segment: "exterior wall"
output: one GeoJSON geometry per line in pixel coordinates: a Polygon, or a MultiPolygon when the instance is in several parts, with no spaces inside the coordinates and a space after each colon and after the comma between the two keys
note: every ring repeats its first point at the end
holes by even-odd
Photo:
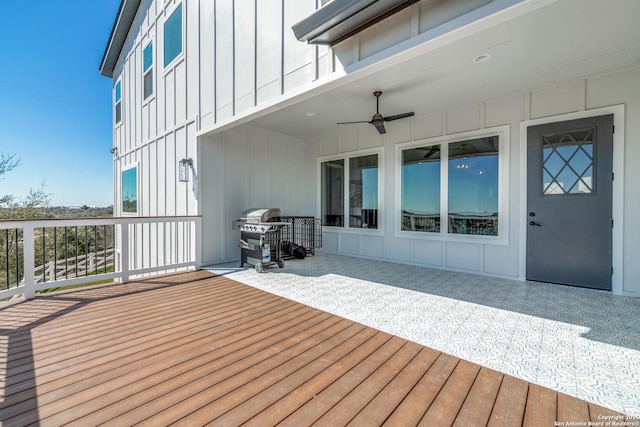
{"type": "MultiPolygon", "coordinates": [[[[308,144],[318,160],[328,156],[355,153],[375,147],[382,147],[383,160],[380,173],[385,175],[380,192],[382,222],[382,230],[343,229],[325,226],[323,240],[325,251],[473,273],[523,280],[523,259],[526,212],[525,177],[521,167],[526,154],[526,140],[522,140],[520,125],[529,120],[548,118],[555,121],[566,120],[565,114],[597,115],[589,110],[624,104],[624,130],[616,129],[616,133],[624,132],[624,147],[614,144],[614,152],[627,166],[621,172],[622,162],[614,160],[617,180],[613,186],[621,189],[621,195],[614,200],[614,215],[623,218],[623,224],[614,233],[614,245],[623,248],[614,264],[621,266],[622,274],[614,279],[614,293],[640,297],[640,268],[636,260],[640,245],[636,236],[640,235],[640,223],[634,219],[640,208],[640,197],[635,183],[640,182],[640,173],[630,160],[640,156],[640,121],[633,119],[640,116],[640,64],[582,77],[578,77],[528,91],[460,106],[387,124],[387,134],[381,136],[369,125],[357,130],[350,129],[343,132],[322,136],[308,144]],[[444,239],[426,236],[418,232],[413,239],[397,235],[395,223],[399,209],[396,202],[396,145],[405,142],[431,139],[494,127],[504,125],[510,126],[508,182],[508,241],[480,243],[462,242],[455,238],[444,239]]],[[[317,160],[307,166],[319,168],[317,160]]],[[[319,180],[316,175],[315,189],[318,193],[319,180]]],[[[319,216],[319,202],[316,211],[319,216]]]]}
{"type": "Polygon", "coordinates": [[[313,182],[314,169],[310,170],[304,166],[312,159],[304,141],[283,135],[246,126],[242,126],[216,135],[203,137],[201,143],[201,153],[203,164],[207,165],[201,175],[201,182],[203,207],[204,264],[239,259],[238,241],[240,236],[239,232],[231,229],[232,221],[238,219],[243,211],[257,207],[279,207],[284,215],[315,215],[315,204],[313,182]]]}
{"type": "MultiPolygon", "coordinates": [[[[132,166],[138,166],[138,215],[146,216],[161,215],[193,215],[198,213],[196,194],[191,184],[178,182],[178,163],[181,159],[190,157],[197,161],[196,143],[198,94],[197,86],[186,84],[198,70],[198,56],[193,43],[186,43],[181,56],[165,69],[163,65],[162,33],[164,21],[179,2],[169,1],[164,5],[162,1],[143,1],[114,74],[114,83],[122,81],[122,122],[114,125],[114,147],[118,149],[114,159],[114,169],[115,215],[122,215],[121,171],[132,166]],[[153,41],[153,58],[154,88],[152,96],[144,101],[142,90],[142,52],[149,41],[153,41]]],[[[197,8],[188,6],[193,2],[186,1],[183,6],[184,22],[189,22],[198,17],[197,8]]],[[[189,41],[189,34],[185,32],[185,39],[189,41]]]]}
{"type": "Polygon", "coordinates": [[[193,35],[199,38],[201,62],[200,77],[201,129],[207,129],[281,96],[328,74],[329,48],[310,46],[295,39],[291,26],[296,22],[314,11],[316,7],[316,0],[262,0],[258,2],[242,0],[215,2],[200,0],[200,35],[193,35]]]}
{"type": "MultiPolygon", "coordinates": [[[[442,2],[434,0],[423,0],[390,20],[367,30],[362,38],[356,37],[333,49],[323,46],[311,46],[296,40],[291,26],[321,5],[317,0],[230,0],[213,2],[209,0],[143,0],[131,28],[114,71],[113,84],[122,83],[122,121],[114,126],[114,178],[114,215],[122,215],[121,171],[136,166],[138,171],[138,215],[187,215],[204,214],[217,221],[215,229],[228,228],[231,220],[255,203],[277,206],[289,214],[311,213],[310,198],[299,208],[296,190],[287,188],[289,176],[304,175],[312,183],[314,178],[300,169],[300,158],[304,156],[300,141],[261,135],[256,131],[235,131],[212,137],[202,137],[200,144],[196,136],[307,87],[329,81],[345,74],[344,65],[358,64],[372,55],[426,31],[450,19],[491,2],[486,0],[442,2]],[[220,168],[220,160],[238,163],[245,154],[248,158],[245,169],[229,170],[232,175],[241,170],[270,175],[269,185],[258,179],[250,190],[217,187],[215,181],[200,178],[197,189],[190,183],[178,182],[178,162],[184,158],[193,158],[196,176],[209,176],[212,165],[220,168]],[[164,23],[179,3],[183,6],[183,52],[165,69],[163,55],[164,23]],[[153,96],[143,100],[143,49],[153,41],[153,96]],[[220,191],[231,193],[242,194],[245,204],[229,199],[209,200],[209,195],[220,191]],[[228,210],[221,218],[210,212],[220,200],[229,201],[228,210]],[[208,141],[221,138],[220,159],[208,141]],[[272,163],[263,163],[266,154],[272,163]]],[[[224,260],[236,252],[228,238],[223,247],[215,249],[205,242],[203,252],[205,259],[224,260]]],[[[226,176],[228,185],[239,185],[242,177],[226,176]]],[[[203,228],[212,227],[205,219],[203,228]]]]}
{"type": "MultiPolygon", "coordinates": [[[[314,0],[223,0],[143,0],[115,69],[113,83],[122,82],[122,122],[114,126],[115,215],[121,215],[121,171],[133,166],[138,167],[138,215],[203,215],[203,263],[238,258],[237,237],[229,228],[232,220],[248,207],[263,206],[279,207],[288,215],[307,215],[317,213],[318,157],[381,148],[383,181],[381,188],[382,229],[375,232],[327,229],[323,241],[325,250],[352,255],[511,278],[522,278],[523,206],[521,160],[525,142],[521,140],[520,126],[523,121],[587,111],[611,105],[625,104],[625,130],[624,158],[627,164],[640,155],[640,112],[640,70],[638,66],[590,75],[493,99],[479,100],[387,124],[387,135],[381,136],[370,126],[319,137],[311,142],[238,124],[245,116],[358,70],[495,11],[504,3],[485,0],[423,0],[332,48],[312,46],[296,41],[290,26],[315,10],[321,2],[314,0]],[[395,233],[396,144],[458,134],[498,126],[509,126],[508,175],[508,240],[498,244],[409,237],[395,233]],[[183,6],[183,53],[167,68],[163,67],[163,22],[179,3],[183,6]],[[154,96],[144,101],[142,94],[142,52],[151,39],[154,44],[154,96]],[[184,158],[193,158],[196,172],[189,183],[178,182],[178,161],[184,158]]],[[[623,213],[624,231],[621,260],[622,279],[618,293],[640,296],[640,268],[633,255],[640,252],[640,223],[633,218],[640,208],[640,195],[634,187],[640,176],[636,168],[626,167],[620,209],[623,213]]]]}
{"type": "Polygon", "coordinates": [[[177,163],[184,158],[194,159],[196,175],[204,164],[198,157],[196,135],[232,120],[301,88],[335,79],[346,72],[341,65],[358,63],[396,44],[433,28],[451,19],[491,2],[487,0],[456,0],[444,6],[439,1],[423,0],[390,20],[366,30],[364,36],[347,40],[332,50],[325,46],[311,46],[296,40],[290,27],[321,5],[315,0],[262,0],[258,2],[247,0],[143,0],[133,23],[114,72],[113,83],[122,82],[122,122],[114,125],[114,147],[118,149],[114,159],[114,183],[115,215],[122,214],[121,171],[137,165],[139,178],[138,192],[140,204],[137,215],[196,214],[203,211],[198,206],[197,192],[189,189],[191,185],[177,182],[177,163]],[[163,56],[164,22],[180,3],[183,9],[183,53],[165,69],[163,56]],[[143,82],[142,58],[144,47],[153,41],[154,93],[149,99],[143,99],[143,82]]]}

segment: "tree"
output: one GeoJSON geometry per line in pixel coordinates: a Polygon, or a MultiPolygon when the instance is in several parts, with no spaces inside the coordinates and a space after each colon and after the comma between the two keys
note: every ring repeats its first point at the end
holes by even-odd
{"type": "MultiPolygon", "coordinates": [[[[15,219],[32,219],[44,217],[51,200],[51,194],[45,192],[43,183],[37,190],[31,189],[26,197],[19,199],[12,195],[0,195],[0,220],[15,219]]],[[[14,154],[8,155],[4,153],[0,153],[0,177],[14,169],[20,165],[20,160],[16,158],[14,154]]]]}
{"type": "MultiPolygon", "coordinates": [[[[0,289],[6,288],[13,283],[17,284],[24,273],[22,263],[24,255],[22,248],[23,233],[20,228],[4,229],[0,235],[0,289]]],[[[0,195],[0,220],[44,218],[52,196],[45,192],[43,183],[38,190],[31,189],[26,197],[19,199],[12,195],[0,195]]],[[[0,178],[20,165],[20,160],[13,155],[8,155],[0,152],[0,178]]]]}
{"type": "Polygon", "coordinates": [[[4,153],[0,153],[0,177],[6,173],[12,170],[16,167],[20,165],[19,159],[15,159],[15,155],[5,155],[4,153]]]}
{"type": "MultiPolygon", "coordinates": [[[[79,275],[91,275],[106,272],[109,262],[108,258],[113,256],[115,225],[104,226],[77,226],[39,227],[34,230],[34,252],[35,262],[34,269],[37,281],[54,280],[62,273],[63,277],[79,275]]],[[[18,286],[24,275],[24,233],[19,225],[14,228],[0,229],[0,290],[18,286]]],[[[37,190],[31,189],[25,197],[17,198],[12,195],[0,195],[0,220],[39,219],[48,217],[51,194],[46,193],[43,184],[37,190]]],[[[15,156],[0,153],[0,178],[20,165],[20,161],[15,156]]],[[[89,210],[89,206],[82,206],[85,212],[89,210]]]]}
{"type": "MultiPolygon", "coordinates": [[[[20,165],[19,159],[15,159],[15,155],[5,155],[4,153],[0,153],[0,179],[2,179],[2,176],[12,170],[16,167],[20,165]]],[[[7,203],[11,197],[7,195],[0,195],[0,207],[7,203]]]]}

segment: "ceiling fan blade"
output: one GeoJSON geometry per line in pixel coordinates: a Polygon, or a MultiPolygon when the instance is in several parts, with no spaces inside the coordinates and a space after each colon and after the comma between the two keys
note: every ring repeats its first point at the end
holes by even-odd
{"type": "Polygon", "coordinates": [[[384,116],[384,121],[391,121],[400,119],[408,117],[414,116],[414,112],[409,112],[401,114],[385,117],[384,116]]]}
{"type": "Polygon", "coordinates": [[[378,120],[370,122],[373,126],[374,125],[380,134],[385,134],[386,132],[386,130],[384,126],[384,122],[381,120],[378,120]]]}
{"type": "Polygon", "coordinates": [[[368,121],[352,121],[348,122],[340,122],[335,124],[349,124],[366,123],[371,123],[368,121]]]}

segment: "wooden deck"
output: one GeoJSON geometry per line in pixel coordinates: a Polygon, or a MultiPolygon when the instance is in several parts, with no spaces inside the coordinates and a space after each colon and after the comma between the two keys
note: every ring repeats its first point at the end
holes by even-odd
{"type": "Polygon", "coordinates": [[[202,271],[163,276],[124,285],[114,284],[40,296],[33,300],[0,307],[0,424],[4,426],[111,425],[241,425],[263,426],[346,425],[375,426],[380,425],[553,426],[555,421],[602,421],[598,415],[616,415],[613,411],[546,389],[376,330],[209,273],[202,271]]]}

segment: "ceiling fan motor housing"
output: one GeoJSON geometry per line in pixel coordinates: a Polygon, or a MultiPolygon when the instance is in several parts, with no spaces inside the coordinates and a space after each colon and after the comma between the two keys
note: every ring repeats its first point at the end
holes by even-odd
{"type": "Polygon", "coordinates": [[[380,134],[386,133],[384,125],[384,121],[391,121],[412,116],[415,114],[412,112],[404,113],[392,116],[387,117],[385,118],[379,111],[379,98],[383,91],[376,91],[372,93],[376,98],[376,113],[372,117],[371,121],[367,122],[363,121],[351,122],[342,122],[337,124],[368,123],[374,125],[380,134]]]}

